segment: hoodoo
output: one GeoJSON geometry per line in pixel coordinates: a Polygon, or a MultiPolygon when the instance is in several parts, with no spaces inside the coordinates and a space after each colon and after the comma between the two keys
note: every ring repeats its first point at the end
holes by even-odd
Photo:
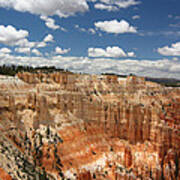
{"type": "Polygon", "coordinates": [[[42,179],[59,180],[64,179],[77,180],[121,180],[152,179],[160,179],[171,180],[180,179],[180,160],[180,89],[176,88],[167,88],[158,84],[147,81],[144,78],[132,76],[125,78],[118,78],[117,76],[103,75],[91,75],[75,74],[68,72],[58,72],[54,73],[19,73],[14,77],[10,78],[6,81],[7,76],[1,76],[0,85],[0,179],[5,180],[10,179],[27,180],[42,179]]]}

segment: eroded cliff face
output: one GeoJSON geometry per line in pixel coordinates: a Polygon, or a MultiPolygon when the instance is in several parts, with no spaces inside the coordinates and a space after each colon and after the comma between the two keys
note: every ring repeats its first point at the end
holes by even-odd
{"type": "Polygon", "coordinates": [[[14,78],[8,78],[3,76],[0,81],[0,170],[0,178],[3,179],[70,179],[88,180],[95,179],[101,180],[142,179],[180,179],[180,175],[179,171],[180,167],[179,161],[180,157],[180,89],[174,88],[166,88],[151,82],[147,82],[142,78],[131,76],[126,79],[119,78],[115,76],[82,75],[69,73],[63,73],[39,74],[20,73],[14,78]]]}

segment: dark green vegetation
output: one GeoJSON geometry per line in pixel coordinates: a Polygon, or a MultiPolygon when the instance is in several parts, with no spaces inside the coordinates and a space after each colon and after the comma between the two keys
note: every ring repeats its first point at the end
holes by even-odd
{"type": "Polygon", "coordinates": [[[146,79],[145,77],[146,81],[150,81],[158,83],[167,87],[180,87],[180,80],[171,78],[154,78],[146,77],[146,79]]]}
{"type": "MultiPolygon", "coordinates": [[[[101,75],[105,75],[116,76],[124,78],[125,78],[129,75],[121,75],[113,73],[101,73],[101,75]]],[[[130,75],[132,75],[131,73],[130,75]]]]}
{"type": "Polygon", "coordinates": [[[0,74],[3,75],[14,76],[19,72],[27,72],[34,73],[41,72],[45,73],[60,72],[68,72],[68,71],[63,69],[57,68],[53,66],[48,67],[46,66],[39,67],[23,66],[16,66],[14,65],[10,66],[2,65],[4,66],[0,66],[0,74]]]}

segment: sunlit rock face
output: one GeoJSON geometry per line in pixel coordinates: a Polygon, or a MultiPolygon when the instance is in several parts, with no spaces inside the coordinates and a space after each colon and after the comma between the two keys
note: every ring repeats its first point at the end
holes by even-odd
{"type": "Polygon", "coordinates": [[[174,88],[167,88],[151,82],[146,82],[143,78],[132,76],[125,78],[119,78],[116,76],[105,76],[72,74],[68,72],[46,74],[40,73],[35,74],[27,73],[18,73],[13,79],[3,75],[0,80],[0,179],[4,180],[11,179],[25,180],[26,179],[49,179],[55,180],[68,179],[89,180],[93,179],[104,180],[168,179],[180,179],[180,89],[174,88]]]}

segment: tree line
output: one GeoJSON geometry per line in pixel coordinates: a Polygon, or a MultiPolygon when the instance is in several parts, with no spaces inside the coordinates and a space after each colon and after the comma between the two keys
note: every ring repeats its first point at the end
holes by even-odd
{"type": "Polygon", "coordinates": [[[59,68],[54,67],[56,66],[49,66],[51,67],[46,66],[38,67],[27,66],[23,66],[17,65],[19,66],[13,65],[10,66],[6,65],[2,65],[4,66],[0,66],[0,75],[3,75],[14,76],[19,72],[25,72],[36,73],[41,72],[45,73],[60,72],[67,72],[69,71],[59,68]]]}

